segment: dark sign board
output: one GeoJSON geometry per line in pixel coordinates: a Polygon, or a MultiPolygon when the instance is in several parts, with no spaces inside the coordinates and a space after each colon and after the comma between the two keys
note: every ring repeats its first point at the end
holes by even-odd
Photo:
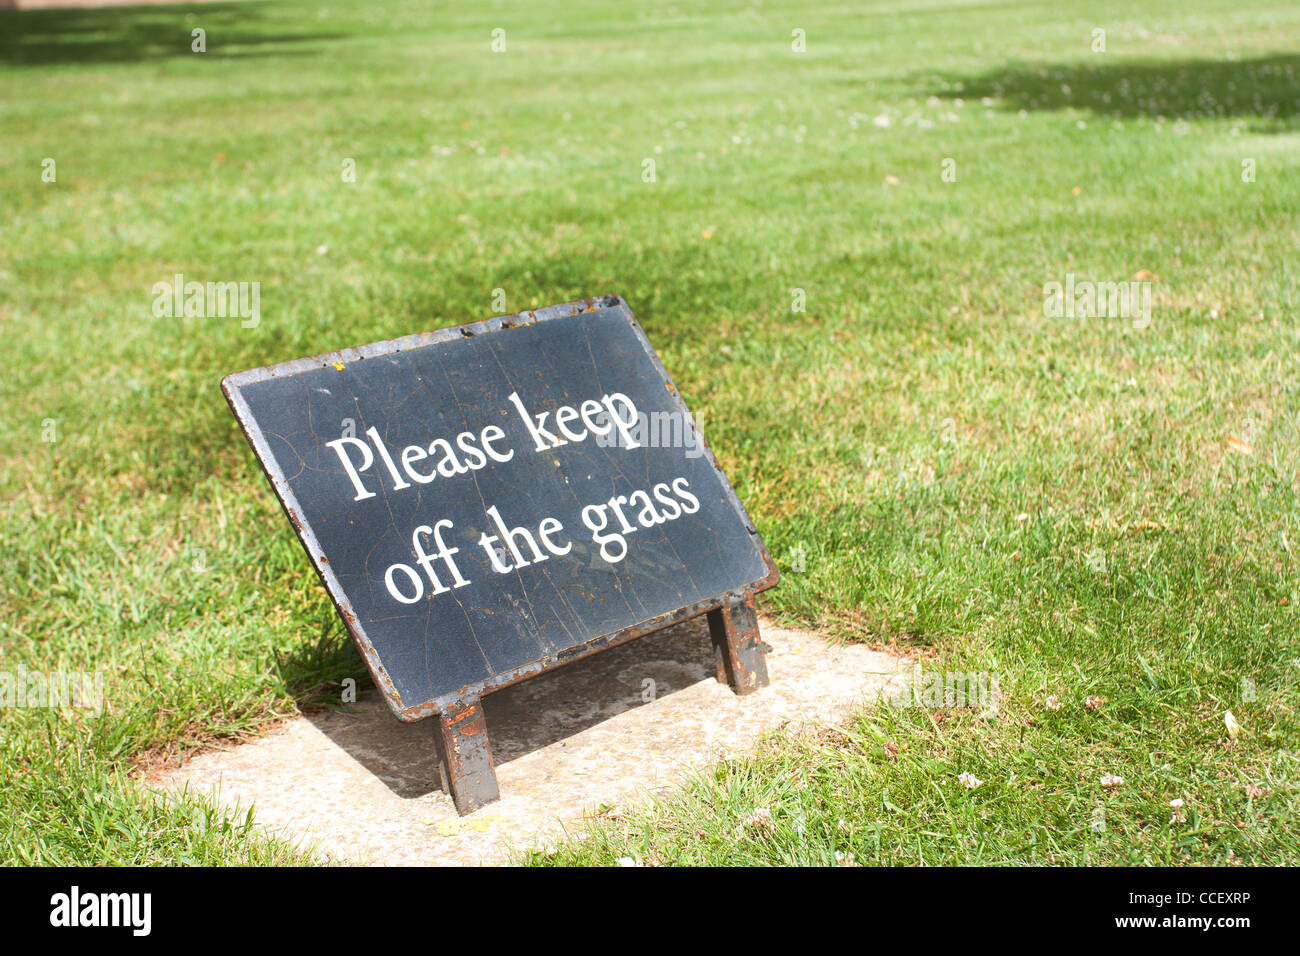
{"type": "Polygon", "coordinates": [[[221,387],[390,707],[404,720],[451,714],[480,695],[604,647],[707,611],[735,609],[752,617],[752,593],[775,584],[776,568],[637,321],[621,298],[610,296],[545,308],[229,375],[221,387]]]}

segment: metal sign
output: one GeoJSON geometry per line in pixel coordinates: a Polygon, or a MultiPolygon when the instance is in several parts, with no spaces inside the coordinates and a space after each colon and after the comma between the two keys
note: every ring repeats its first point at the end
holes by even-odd
{"type": "Polygon", "coordinates": [[[619,297],[609,295],[229,375],[222,390],[389,705],[403,721],[436,716],[445,784],[463,813],[498,795],[479,700],[483,694],[610,646],[707,612],[722,678],[742,693],[767,682],[752,595],[776,583],[777,570],[632,312],[619,297]]]}

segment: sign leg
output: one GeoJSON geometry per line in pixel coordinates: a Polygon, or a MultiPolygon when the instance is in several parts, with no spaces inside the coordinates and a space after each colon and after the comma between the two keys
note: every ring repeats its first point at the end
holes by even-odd
{"type": "Polygon", "coordinates": [[[753,592],[747,590],[730,596],[727,604],[706,613],[714,650],[718,681],[727,683],[737,695],[747,694],[769,684],[765,658],[766,647],[760,637],[753,592]]]}
{"type": "Polygon", "coordinates": [[[463,816],[499,798],[499,790],[488,739],[485,717],[481,703],[476,697],[450,704],[433,722],[442,790],[451,794],[458,813],[463,816]]]}

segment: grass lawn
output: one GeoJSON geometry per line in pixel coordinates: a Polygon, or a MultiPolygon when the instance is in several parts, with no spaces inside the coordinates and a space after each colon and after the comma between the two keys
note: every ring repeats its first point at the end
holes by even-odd
{"type": "Polygon", "coordinates": [[[996,675],[999,707],[875,706],[818,735],[782,736],[719,766],[669,803],[606,820],[534,863],[762,863],[1091,863],[1300,863],[1299,620],[1300,337],[1300,7],[1293,0],[1108,2],[614,3],[464,5],[330,0],[0,14],[0,329],[9,356],[0,372],[0,672],[101,672],[105,713],[0,708],[0,862],[292,862],[303,858],[195,797],[164,806],[139,794],[132,768],[338,698],[340,680],[365,671],[217,389],[231,371],[488,316],[502,288],[509,312],[609,291],[627,297],[786,575],[763,602],[767,615],[915,655],[928,672],[996,675]],[[198,281],[260,281],[260,318],[154,318],[152,285],[179,273],[198,281]],[[1151,273],[1151,322],[1047,315],[1045,282],[1130,280],[1151,273]],[[193,29],[205,29],[207,53],[190,52],[193,29]]]}

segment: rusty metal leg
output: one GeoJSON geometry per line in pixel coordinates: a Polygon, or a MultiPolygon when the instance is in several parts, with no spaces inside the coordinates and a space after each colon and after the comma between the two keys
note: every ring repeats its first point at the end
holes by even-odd
{"type": "Polygon", "coordinates": [[[769,684],[764,652],[767,648],[760,638],[753,593],[748,590],[730,595],[728,603],[706,614],[714,650],[718,681],[727,683],[737,695],[747,694],[769,684]]]}
{"type": "Polygon", "coordinates": [[[449,705],[434,721],[434,731],[443,789],[450,792],[459,814],[463,816],[499,798],[499,791],[487,734],[486,723],[481,703],[476,697],[449,705]]]}
{"type": "Polygon", "coordinates": [[[437,782],[440,790],[447,795],[451,793],[444,737],[442,732],[440,718],[436,717],[432,721],[435,752],[437,782]]]}

